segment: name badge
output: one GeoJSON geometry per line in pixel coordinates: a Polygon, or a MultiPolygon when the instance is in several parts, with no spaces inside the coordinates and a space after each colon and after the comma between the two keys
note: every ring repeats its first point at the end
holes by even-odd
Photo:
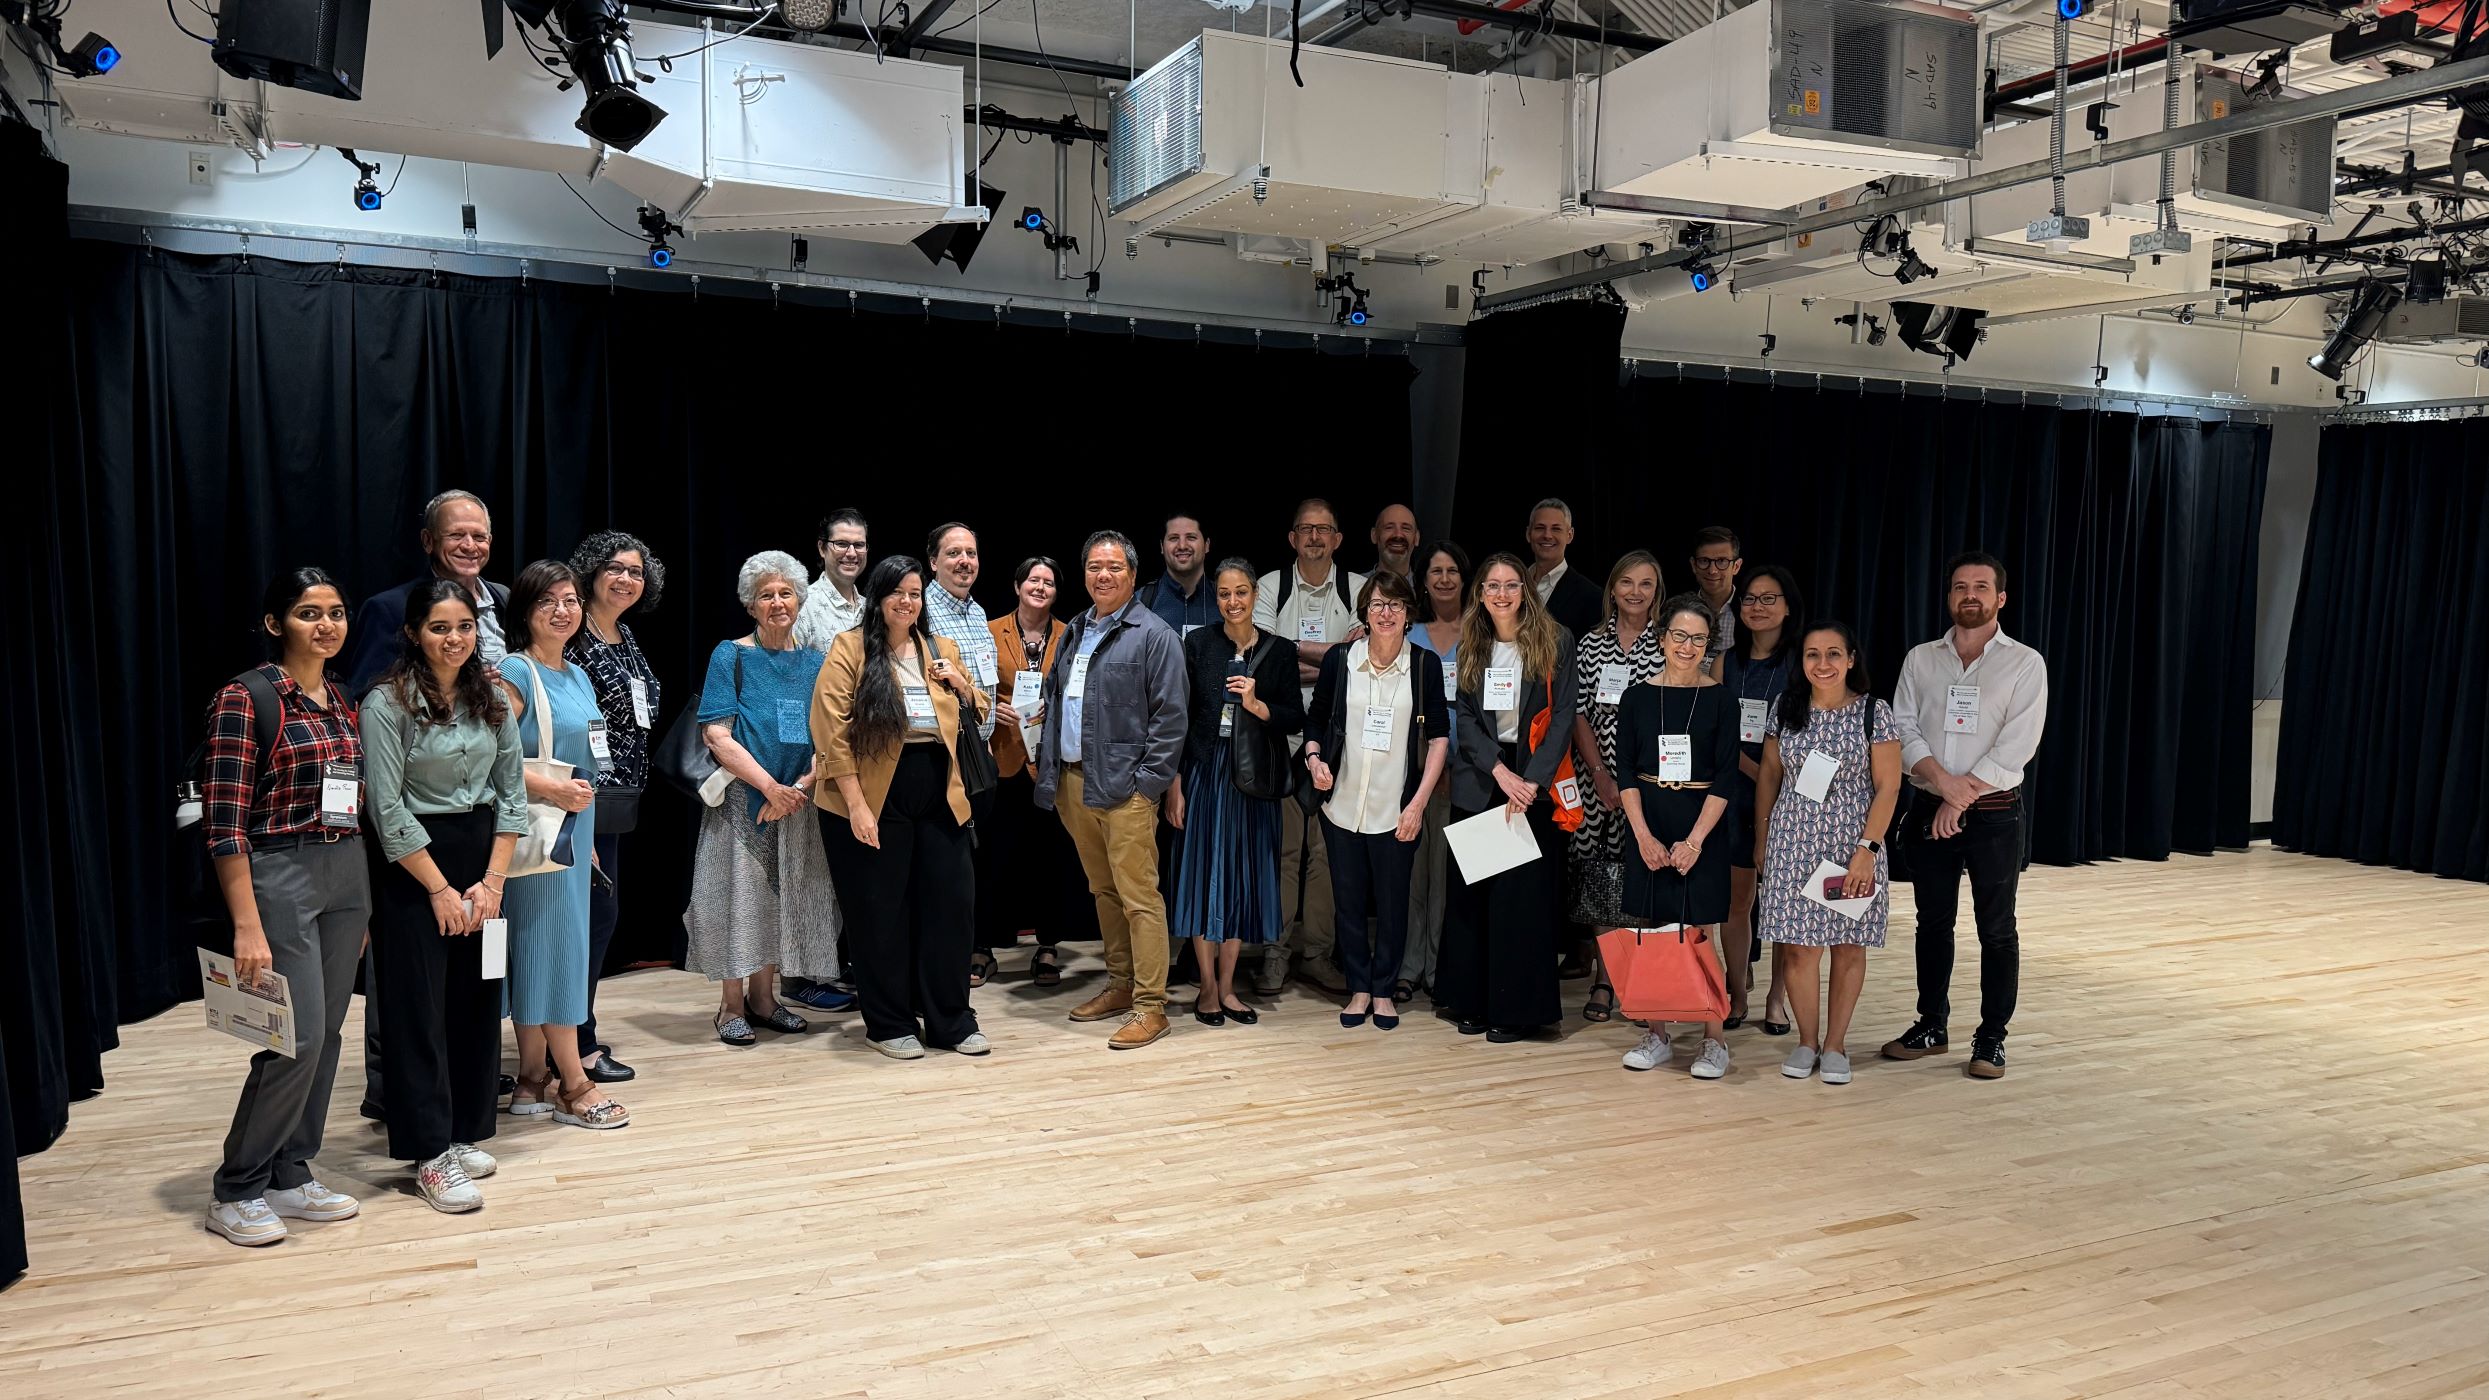
{"type": "Polygon", "coordinates": [[[508,919],[495,918],[482,921],[479,955],[479,976],[481,980],[498,980],[506,977],[508,957],[508,919]]]}
{"type": "Polygon", "coordinates": [[[589,744],[591,755],[600,765],[610,762],[611,757],[608,730],[605,720],[600,719],[590,721],[588,732],[589,744]]]}
{"type": "Polygon", "coordinates": [[[780,744],[808,745],[811,741],[806,701],[792,699],[782,699],[777,702],[777,739],[780,744]]]}
{"type": "Polygon", "coordinates": [[[1237,706],[1232,700],[1222,704],[1218,730],[1220,737],[1232,737],[1237,706]]]}
{"type": "Polygon", "coordinates": [[[1819,804],[1825,800],[1831,783],[1841,767],[1840,762],[1828,753],[1818,750],[1809,753],[1798,776],[1796,788],[1799,795],[1819,804]]]}
{"type": "Polygon", "coordinates": [[[1487,711],[1508,711],[1517,709],[1518,667],[1487,667],[1484,673],[1483,706],[1487,711]]]}
{"type": "Polygon", "coordinates": [[[1975,685],[1952,685],[1947,687],[1944,730],[1950,734],[1975,735],[1979,734],[1979,711],[1980,687],[1975,685]]]}
{"type": "Polygon", "coordinates": [[[343,762],[329,762],[322,765],[321,823],[327,828],[354,829],[359,823],[361,787],[357,765],[343,762]]]}
{"type": "Polygon", "coordinates": [[[1085,684],[1091,659],[1089,654],[1077,654],[1074,658],[1064,691],[1065,699],[1081,699],[1085,693],[1085,684]]]}
{"type": "Polygon", "coordinates": [[[1447,664],[1444,668],[1444,684],[1445,698],[1447,702],[1456,702],[1458,697],[1458,666],[1447,664]]]}
{"type": "Polygon", "coordinates": [[[1767,732],[1769,702],[1762,699],[1740,699],[1740,738],[1742,742],[1759,743],[1765,740],[1767,732]]]}
{"type": "Polygon", "coordinates": [[[975,673],[979,687],[990,692],[998,681],[998,659],[989,647],[979,647],[975,656],[975,673]]]}
{"type": "Polygon", "coordinates": [[[1362,737],[1363,748],[1373,751],[1387,751],[1392,747],[1393,729],[1393,707],[1369,705],[1365,709],[1362,737]]]}
{"type": "Polygon", "coordinates": [[[906,714],[911,728],[921,730],[932,730],[939,727],[929,689],[923,686],[907,685],[902,687],[906,714]]]}
{"type": "Polygon", "coordinates": [[[1599,669],[1594,696],[1595,703],[1613,705],[1621,701],[1623,691],[1630,681],[1630,667],[1623,663],[1604,663],[1599,669]]]}
{"type": "Polygon", "coordinates": [[[1035,670],[1023,670],[1015,673],[1010,704],[1021,717],[1023,724],[1029,723],[1042,710],[1044,677],[1042,672],[1035,670]]]}
{"type": "Polygon", "coordinates": [[[629,682],[631,701],[635,725],[644,730],[653,728],[653,711],[647,683],[642,677],[632,677],[629,682]]]}
{"type": "Polygon", "coordinates": [[[1662,782],[1694,782],[1691,736],[1683,734],[1662,734],[1657,737],[1658,754],[1657,777],[1662,782]]]}
{"type": "Polygon", "coordinates": [[[1299,642],[1318,643],[1327,643],[1327,618],[1322,615],[1299,618],[1297,629],[1299,642]]]}

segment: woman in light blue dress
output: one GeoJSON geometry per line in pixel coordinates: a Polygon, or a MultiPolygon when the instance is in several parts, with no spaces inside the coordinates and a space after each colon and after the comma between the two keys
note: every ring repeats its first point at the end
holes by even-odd
{"type": "Polygon", "coordinates": [[[508,1111],[517,1116],[551,1113],[556,1122],[593,1129],[619,1128],[629,1121],[628,1111],[607,1097],[582,1068],[576,1031],[588,1012],[589,897],[594,855],[594,785],[605,723],[590,678],[563,653],[585,617],[578,581],[566,564],[538,560],[520,573],[512,592],[505,623],[510,650],[500,666],[528,760],[544,757],[545,736],[551,735],[551,757],[572,766],[568,776],[550,777],[530,767],[525,778],[531,810],[552,806],[571,814],[553,856],[569,863],[560,869],[510,878],[503,910],[510,927],[505,1002],[518,1035],[520,1074],[508,1111]],[[546,1072],[548,1052],[558,1078],[546,1072]]]}

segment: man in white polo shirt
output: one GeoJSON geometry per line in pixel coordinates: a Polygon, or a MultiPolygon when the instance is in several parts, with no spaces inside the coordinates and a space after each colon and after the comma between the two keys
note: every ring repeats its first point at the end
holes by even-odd
{"type": "MultiPolygon", "coordinates": [[[[1337,567],[1335,552],[1341,540],[1336,514],[1327,501],[1312,497],[1298,504],[1288,540],[1296,556],[1291,567],[1263,575],[1258,581],[1253,624],[1296,648],[1303,701],[1308,704],[1324,653],[1362,637],[1353,608],[1364,578],[1337,567]]],[[[1281,898],[1287,914],[1280,942],[1266,950],[1256,973],[1255,989],[1267,995],[1283,988],[1292,949],[1298,955],[1302,975],[1327,991],[1344,992],[1347,981],[1334,962],[1335,930],[1325,840],[1299,800],[1282,801],[1283,831],[1281,898]]],[[[1302,739],[1291,739],[1292,748],[1301,750],[1302,739]]]]}
{"type": "Polygon", "coordinates": [[[2006,567],[1992,555],[1974,551],[1955,556],[1948,568],[1947,606],[1954,625],[1943,638],[1915,647],[1905,660],[1893,700],[1905,771],[1919,792],[1904,831],[1916,907],[1917,1021],[1881,1051],[1886,1058],[1911,1061],[1949,1049],[1947,1023],[1960,881],[1969,874],[1981,953],[1981,1013],[1967,1069],[1971,1077],[1992,1079],[2004,1076],[2003,1044],[2018,992],[2019,951],[2015,904],[2027,820],[2018,791],[2042,737],[2047,707],[2047,670],[2040,653],[2002,633],[1998,618],[2007,600],[2006,567]]]}

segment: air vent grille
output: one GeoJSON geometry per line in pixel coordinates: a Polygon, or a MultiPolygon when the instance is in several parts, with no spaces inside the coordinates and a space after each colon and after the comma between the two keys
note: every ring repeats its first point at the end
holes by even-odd
{"type": "Polygon", "coordinates": [[[1203,97],[1203,48],[1198,37],[1131,82],[1112,104],[1109,135],[1110,213],[1116,215],[1205,168],[1202,123],[1203,97]]]}

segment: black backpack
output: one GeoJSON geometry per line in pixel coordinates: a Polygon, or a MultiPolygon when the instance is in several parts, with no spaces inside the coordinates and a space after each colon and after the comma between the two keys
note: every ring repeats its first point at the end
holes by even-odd
{"type": "MultiPolygon", "coordinates": [[[[192,945],[230,955],[234,928],[203,830],[203,799],[206,740],[204,736],[185,766],[185,780],[177,788],[175,822],[176,869],[183,874],[181,895],[175,911],[192,945]]],[[[277,743],[282,720],[281,700],[274,686],[256,667],[236,677],[251,697],[255,736],[263,762],[261,781],[265,780],[264,759],[277,743]]]]}

